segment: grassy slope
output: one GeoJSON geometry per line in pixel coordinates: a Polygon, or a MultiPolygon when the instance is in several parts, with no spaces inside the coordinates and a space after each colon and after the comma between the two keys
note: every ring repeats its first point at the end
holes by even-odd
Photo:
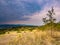
{"type": "Polygon", "coordinates": [[[51,23],[41,26],[21,26],[23,27],[19,26],[21,27],[15,27],[14,29],[14,27],[6,29],[0,29],[0,34],[5,34],[5,32],[13,31],[17,31],[17,32],[21,31],[30,30],[31,31],[36,29],[39,30],[56,30],[60,31],[60,23],[54,23],[52,24],[51,23]]]}
{"type": "Polygon", "coordinates": [[[60,29],[60,23],[51,23],[53,24],[49,23],[45,25],[39,27],[39,29],[44,30],[52,30],[50,29],[55,30],[59,31],[60,29]]]}
{"type": "Polygon", "coordinates": [[[19,27],[19,28],[13,28],[13,29],[11,29],[11,31],[8,33],[8,31],[5,34],[0,35],[0,45],[60,45],[60,31],[59,31],[60,30],[60,23],[57,23],[57,24],[53,24],[52,28],[53,28],[54,32],[53,32],[53,36],[51,36],[51,32],[49,30],[51,30],[51,24],[47,24],[48,25],[40,26],[40,27],[23,27],[21,28],[19,27]],[[30,30],[32,30],[31,32],[30,30]],[[57,30],[56,32],[55,30],[57,30]],[[55,36],[54,38],[53,36],[55,36]],[[18,30],[16,31],[16,30],[18,30]],[[45,30],[43,31],[43,30],[45,30]],[[19,31],[17,32],[17,31],[19,31]],[[14,31],[15,30],[15,31],[14,31]],[[18,33],[19,32],[19,33],[18,33]]]}

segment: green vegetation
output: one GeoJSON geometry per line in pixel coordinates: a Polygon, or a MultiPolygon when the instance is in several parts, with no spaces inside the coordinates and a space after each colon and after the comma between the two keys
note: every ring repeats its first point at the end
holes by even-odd
{"type": "Polygon", "coordinates": [[[45,25],[39,27],[40,30],[51,30],[52,27],[52,30],[59,31],[60,31],[60,23],[53,23],[51,26],[51,23],[49,23],[45,25]]]}
{"type": "Polygon", "coordinates": [[[0,29],[0,34],[5,34],[7,32],[13,31],[17,31],[19,34],[20,31],[24,31],[29,30],[29,31],[36,30],[43,30],[41,31],[47,30],[51,30],[51,28],[56,31],[60,31],[60,23],[52,23],[52,26],[51,23],[47,23],[47,24],[40,26],[25,26],[15,27],[3,29],[0,29]]]}
{"type": "Polygon", "coordinates": [[[19,32],[22,31],[30,30],[31,31],[38,27],[39,26],[17,26],[19,27],[14,27],[10,28],[0,29],[0,34],[5,34],[6,32],[15,31],[19,32]]]}

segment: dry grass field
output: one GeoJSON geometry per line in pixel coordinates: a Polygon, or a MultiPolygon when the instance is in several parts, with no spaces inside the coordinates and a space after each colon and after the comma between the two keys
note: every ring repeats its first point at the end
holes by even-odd
{"type": "Polygon", "coordinates": [[[31,31],[27,30],[26,31],[22,31],[19,33],[15,32],[17,31],[12,31],[8,33],[7,31],[5,34],[0,35],[0,45],[60,45],[60,32],[58,31],[53,31],[51,36],[51,31],[47,31],[35,30],[31,31]]]}

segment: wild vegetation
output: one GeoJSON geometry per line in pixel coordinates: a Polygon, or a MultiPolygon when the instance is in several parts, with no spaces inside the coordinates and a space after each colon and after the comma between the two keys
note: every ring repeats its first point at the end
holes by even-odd
{"type": "Polygon", "coordinates": [[[45,18],[43,18],[44,25],[40,26],[20,26],[8,28],[2,29],[0,29],[0,45],[60,45],[60,22],[56,23],[55,24],[56,19],[54,18],[53,17],[54,13],[55,15],[54,10],[52,6],[52,10],[49,10],[47,16],[48,14],[49,19],[45,18]]]}
{"type": "Polygon", "coordinates": [[[49,30],[50,31],[46,31],[48,30],[44,31],[36,29],[32,30],[33,31],[28,30],[24,31],[20,31],[20,33],[16,32],[17,31],[12,31],[8,33],[7,31],[5,34],[0,35],[0,45],[60,45],[60,32],[58,31],[53,31],[53,35],[51,37],[51,31],[49,30]]]}

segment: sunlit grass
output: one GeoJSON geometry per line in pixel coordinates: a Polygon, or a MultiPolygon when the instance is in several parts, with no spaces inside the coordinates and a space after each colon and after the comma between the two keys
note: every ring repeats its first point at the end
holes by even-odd
{"type": "MultiPolygon", "coordinates": [[[[57,40],[56,42],[56,38],[52,37],[50,33],[50,31],[46,31],[36,30],[31,31],[27,30],[26,31],[22,31],[19,33],[18,34],[15,30],[15,32],[13,31],[9,33],[7,33],[0,35],[0,45],[56,45],[56,44],[60,45],[60,44],[57,40]]],[[[60,32],[57,31],[52,34],[58,34],[53,36],[58,37],[60,36],[60,32]]]]}

